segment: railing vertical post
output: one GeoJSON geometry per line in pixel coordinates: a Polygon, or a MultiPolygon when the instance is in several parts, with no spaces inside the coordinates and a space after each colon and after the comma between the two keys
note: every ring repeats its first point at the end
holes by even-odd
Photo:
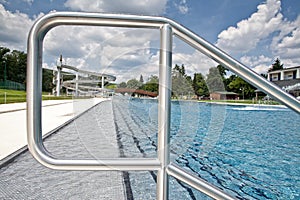
{"type": "Polygon", "coordinates": [[[60,84],[61,72],[62,68],[59,66],[57,66],[57,76],[56,89],[56,93],[57,91],[56,96],[60,96],[60,89],[61,85],[60,84]]]}
{"type": "Polygon", "coordinates": [[[159,96],[158,129],[158,157],[161,163],[161,167],[157,174],[157,200],[164,200],[168,199],[169,182],[167,173],[166,169],[169,163],[169,146],[170,124],[170,120],[171,98],[171,79],[172,57],[172,30],[170,24],[166,24],[161,27],[161,39],[160,50],[159,73],[159,96]]]}

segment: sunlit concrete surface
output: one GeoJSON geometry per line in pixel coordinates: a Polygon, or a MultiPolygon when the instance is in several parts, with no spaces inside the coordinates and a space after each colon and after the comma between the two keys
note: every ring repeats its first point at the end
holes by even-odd
{"type": "MultiPolygon", "coordinates": [[[[4,158],[19,149],[27,145],[26,118],[26,103],[16,103],[12,104],[0,104],[0,160],[4,158]]],[[[103,98],[91,98],[93,99],[59,100],[51,100],[43,101],[42,106],[42,130],[44,135],[59,126],[93,106],[100,102],[106,100],[103,98]]]]}

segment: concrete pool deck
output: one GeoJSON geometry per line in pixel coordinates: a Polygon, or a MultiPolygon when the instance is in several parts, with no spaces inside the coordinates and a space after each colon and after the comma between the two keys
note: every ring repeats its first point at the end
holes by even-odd
{"type": "MultiPolygon", "coordinates": [[[[0,160],[1,160],[27,145],[26,113],[26,103],[0,104],[0,131],[1,129],[0,138],[0,160]]],[[[107,100],[104,98],[94,98],[90,99],[63,100],[47,100],[42,102],[42,131],[44,135],[54,129],[70,120],[95,105],[102,101],[107,100]]]]}

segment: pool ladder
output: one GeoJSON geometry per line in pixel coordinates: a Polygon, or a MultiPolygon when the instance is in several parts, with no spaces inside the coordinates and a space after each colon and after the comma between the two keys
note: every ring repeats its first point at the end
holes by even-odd
{"type": "Polygon", "coordinates": [[[113,170],[126,171],[137,170],[150,171],[157,170],[157,200],[168,200],[169,186],[169,176],[172,176],[215,199],[236,199],[227,194],[222,190],[210,184],[198,177],[184,170],[175,164],[170,162],[170,151],[169,147],[170,139],[171,78],[172,58],[172,44],[173,36],[175,36],[233,72],[262,91],[276,99],[296,112],[300,114],[300,104],[296,99],[285,92],[278,87],[228,55],[213,45],[181,25],[169,19],[160,17],[109,14],[70,12],[58,12],[48,14],[37,20],[33,26],[28,37],[27,80],[27,129],[28,147],[33,156],[42,164],[52,169],[67,170],[113,170]],[[92,160],[70,160],[58,159],[49,154],[45,148],[42,140],[41,107],[42,93],[41,89],[42,77],[43,40],[48,31],[57,26],[61,25],[86,26],[99,26],[159,29],[160,33],[159,83],[158,144],[157,158],[123,158],[92,160]]]}

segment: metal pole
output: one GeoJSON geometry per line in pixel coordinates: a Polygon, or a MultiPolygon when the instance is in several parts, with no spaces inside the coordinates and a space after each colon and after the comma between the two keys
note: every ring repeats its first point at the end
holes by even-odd
{"type": "Polygon", "coordinates": [[[227,194],[222,190],[217,187],[194,175],[185,170],[182,169],[178,166],[174,164],[170,164],[167,169],[167,171],[170,175],[183,182],[202,192],[210,197],[214,199],[225,200],[234,200],[237,199],[227,194]]]}
{"type": "Polygon", "coordinates": [[[79,77],[78,72],[76,72],[76,76],[75,89],[75,96],[78,97],[78,85],[79,77]]]}
{"type": "Polygon", "coordinates": [[[104,88],[104,76],[100,77],[102,78],[101,87],[102,91],[104,88]]]}
{"type": "Polygon", "coordinates": [[[58,66],[57,69],[57,83],[56,87],[57,95],[55,96],[60,96],[60,87],[61,79],[60,81],[61,77],[61,67],[58,66]]]}
{"type": "Polygon", "coordinates": [[[101,81],[102,79],[101,83],[102,95],[103,98],[104,96],[104,76],[102,74],[101,81]]]}
{"type": "Polygon", "coordinates": [[[62,55],[60,55],[60,66],[57,66],[57,74],[56,89],[56,93],[57,91],[56,96],[60,96],[60,87],[61,79],[60,81],[61,77],[62,63],[62,55]]]}
{"type": "Polygon", "coordinates": [[[169,178],[166,169],[170,162],[169,155],[169,148],[170,120],[171,98],[171,79],[172,57],[172,30],[170,24],[166,24],[161,27],[161,41],[160,50],[159,73],[159,98],[158,129],[158,158],[161,163],[161,167],[158,171],[157,176],[157,200],[164,200],[168,199],[169,185],[169,178]]]}
{"type": "Polygon", "coordinates": [[[6,62],[4,60],[4,80],[6,83],[7,75],[7,67],[6,69],[7,65],[6,67],[6,62]]]}
{"type": "Polygon", "coordinates": [[[57,74],[56,89],[56,93],[57,91],[56,96],[60,96],[60,83],[61,71],[61,67],[59,66],[57,66],[57,74]]]}
{"type": "Polygon", "coordinates": [[[7,83],[6,85],[7,75],[6,63],[7,62],[3,61],[4,67],[4,88],[7,89],[6,87],[7,83]]]}

